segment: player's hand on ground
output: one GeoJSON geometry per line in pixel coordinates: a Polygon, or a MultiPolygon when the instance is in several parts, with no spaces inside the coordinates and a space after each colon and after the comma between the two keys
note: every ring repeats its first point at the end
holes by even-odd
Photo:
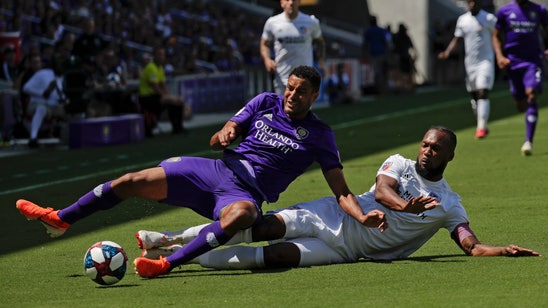
{"type": "Polygon", "coordinates": [[[405,212],[417,214],[429,210],[434,209],[439,202],[436,198],[431,197],[419,196],[419,197],[410,199],[407,204],[403,211],[405,212]]]}
{"type": "Polygon", "coordinates": [[[367,227],[372,228],[378,228],[381,232],[385,232],[383,231],[388,228],[388,225],[384,212],[383,212],[379,210],[373,210],[365,214],[365,219],[362,224],[367,227]]]}
{"type": "Polygon", "coordinates": [[[502,253],[508,256],[512,257],[525,256],[540,256],[540,254],[530,249],[525,248],[512,244],[511,244],[506,247],[505,246],[505,251],[502,253]]]}

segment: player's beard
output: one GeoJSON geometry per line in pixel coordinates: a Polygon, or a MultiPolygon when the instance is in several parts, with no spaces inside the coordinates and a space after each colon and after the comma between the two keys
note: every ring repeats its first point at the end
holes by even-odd
{"type": "Polygon", "coordinates": [[[442,176],[445,169],[448,163],[444,163],[436,168],[427,169],[420,166],[417,158],[417,160],[415,164],[415,169],[418,174],[424,178],[428,180],[434,179],[442,176]]]}

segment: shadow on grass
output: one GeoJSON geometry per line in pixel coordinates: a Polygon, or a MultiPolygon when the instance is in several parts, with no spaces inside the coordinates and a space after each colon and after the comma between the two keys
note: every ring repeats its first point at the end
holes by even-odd
{"type": "Polygon", "coordinates": [[[372,263],[381,263],[381,264],[385,263],[390,264],[396,262],[408,261],[417,262],[466,262],[463,260],[457,260],[453,258],[467,257],[466,255],[460,254],[451,254],[449,255],[440,255],[430,256],[410,257],[401,259],[389,260],[377,260],[365,259],[359,260],[359,262],[372,263]]]}

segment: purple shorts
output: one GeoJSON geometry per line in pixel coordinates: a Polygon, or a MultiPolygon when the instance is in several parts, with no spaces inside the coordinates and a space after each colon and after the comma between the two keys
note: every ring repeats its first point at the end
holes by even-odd
{"type": "Polygon", "coordinates": [[[225,164],[222,160],[196,157],[189,157],[183,156],[170,158],[163,161],[158,165],[165,170],[168,189],[167,198],[159,202],[175,206],[186,207],[207,218],[214,220],[218,220],[222,209],[226,206],[238,201],[244,200],[253,202],[260,216],[263,199],[259,193],[251,187],[240,181],[238,177],[225,164]]]}
{"type": "Polygon", "coordinates": [[[537,65],[533,63],[529,63],[518,68],[509,69],[508,73],[510,85],[510,90],[512,94],[515,99],[522,99],[526,97],[525,89],[536,89],[540,93],[542,90],[542,81],[543,79],[542,68],[537,65]]]}

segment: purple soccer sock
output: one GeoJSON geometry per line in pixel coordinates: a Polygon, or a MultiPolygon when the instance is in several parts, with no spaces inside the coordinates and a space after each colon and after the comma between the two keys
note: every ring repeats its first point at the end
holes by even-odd
{"type": "Polygon", "coordinates": [[[227,235],[221,227],[220,221],[214,221],[214,222],[203,228],[195,239],[186,244],[172,255],[166,258],[170,264],[172,269],[189,261],[215,248],[228,242],[231,236],[227,235]]]}
{"type": "Polygon", "coordinates": [[[84,195],[73,204],[59,211],[58,215],[60,219],[67,223],[72,224],[79,220],[88,216],[100,210],[106,210],[111,208],[118,204],[121,200],[113,191],[111,187],[112,180],[103,184],[99,185],[94,189],[84,195]]]}
{"type": "Polygon", "coordinates": [[[538,107],[537,102],[533,101],[528,103],[528,105],[525,116],[526,132],[526,140],[532,142],[534,136],[538,118],[538,107]]]}

